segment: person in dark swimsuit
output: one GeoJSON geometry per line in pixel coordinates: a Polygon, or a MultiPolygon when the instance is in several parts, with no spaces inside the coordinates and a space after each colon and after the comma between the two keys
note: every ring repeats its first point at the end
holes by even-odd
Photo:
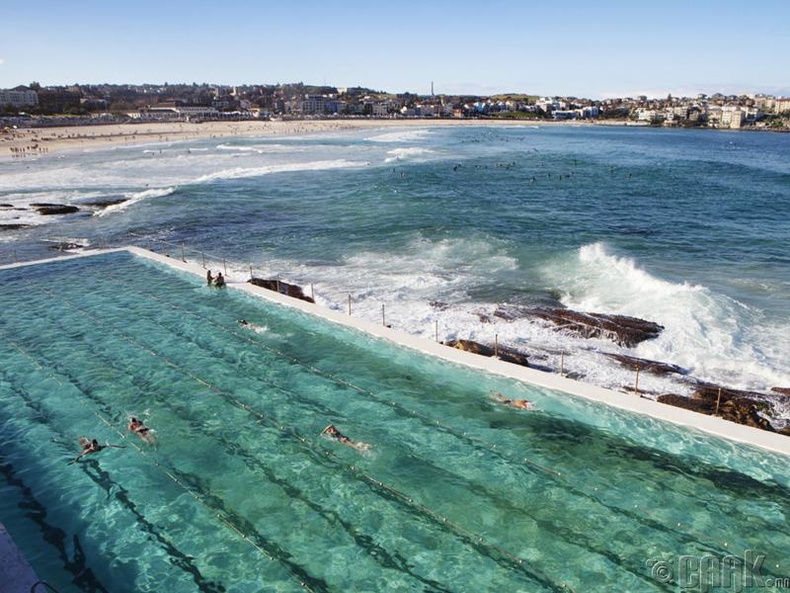
{"type": "Polygon", "coordinates": [[[151,430],[135,417],[132,417],[128,425],[128,430],[138,435],[142,440],[148,444],[155,444],[156,440],[151,430]]]}

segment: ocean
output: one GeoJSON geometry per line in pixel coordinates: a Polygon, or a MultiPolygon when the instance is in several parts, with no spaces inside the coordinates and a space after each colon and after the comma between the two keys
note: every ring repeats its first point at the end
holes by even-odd
{"type": "MultiPolygon", "coordinates": [[[[171,249],[174,255],[205,259],[237,281],[255,275],[300,284],[320,305],[393,326],[430,340],[465,339],[519,349],[546,372],[563,372],[585,382],[618,390],[637,388],[648,398],[663,393],[690,394],[696,381],[761,392],[790,386],[790,372],[786,365],[790,348],[790,135],[731,131],[693,131],[601,126],[425,126],[321,133],[313,135],[209,139],[53,153],[21,159],[2,156],[0,172],[0,264],[54,256],[65,243],[73,250],[130,244],[171,249]],[[559,306],[581,311],[637,317],[664,326],[659,336],[630,348],[604,338],[579,338],[533,317],[511,313],[529,308],[559,306]],[[623,354],[678,365],[685,374],[657,377],[622,366],[607,354],[623,354]],[[76,205],[79,213],[41,216],[31,203],[76,205]]],[[[790,406],[777,395],[770,417],[777,428],[790,422],[790,406]]]]}

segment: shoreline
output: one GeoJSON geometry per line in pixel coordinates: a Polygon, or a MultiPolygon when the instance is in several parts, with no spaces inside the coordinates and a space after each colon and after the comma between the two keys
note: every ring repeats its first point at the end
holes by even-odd
{"type": "Polygon", "coordinates": [[[575,121],[566,121],[467,119],[337,119],[333,120],[256,120],[199,123],[169,122],[86,124],[66,126],[16,128],[0,133],[0,158],[21,158],[66,151],[87,150],[158,143],[179,142],[202,139],[221,138],[290,136],[381,128],[451,126],[585,126],[596,124],[575,121]]]}

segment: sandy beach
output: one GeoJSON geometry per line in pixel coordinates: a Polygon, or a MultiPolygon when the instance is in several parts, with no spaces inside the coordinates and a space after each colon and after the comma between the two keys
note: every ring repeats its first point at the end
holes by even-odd
{"type": "Polygon", "coordinates": [[[555,122],[515,120],[425,119],[338,119],[329,120],[238,121],[193,123],[177,122],[155,122],[116,124],[101,124],[55,127],[5,129],[0,136],[0,157],[22,157],[67,150],[85,150],[124,145],[135,145],[192,140],[206,138],[224,138],[250,136],[289,136],[371,128],[416,126],[497,125],[590,125],[578,122],[555,122]]]}

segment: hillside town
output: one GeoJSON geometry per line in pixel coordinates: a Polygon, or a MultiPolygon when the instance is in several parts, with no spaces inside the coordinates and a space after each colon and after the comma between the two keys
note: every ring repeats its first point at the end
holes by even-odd
{"type": "Polygon", "coordinates": [[[513,93],[485,97],[436,94],[421,95],[410,93],[393,94],[359,87],[347,88],[308,85],[303,83],[235,86],[202,84],[177,84],[44,86],[34,83],[0,91],[0,122],[5,125],[23,120],[26,126],[65,125],[69,124],[170,121],[194,122],[257,119],[378,118],[470,118],[542,120],[576,120],[599,123],[621,123],[637,125],[742,129],[790,130],[790,98],[758,94],[740,95],[702,94],[692,97],[649,98],[645,96],[598,100],[570,97],[544,97],[513,93]]]}

